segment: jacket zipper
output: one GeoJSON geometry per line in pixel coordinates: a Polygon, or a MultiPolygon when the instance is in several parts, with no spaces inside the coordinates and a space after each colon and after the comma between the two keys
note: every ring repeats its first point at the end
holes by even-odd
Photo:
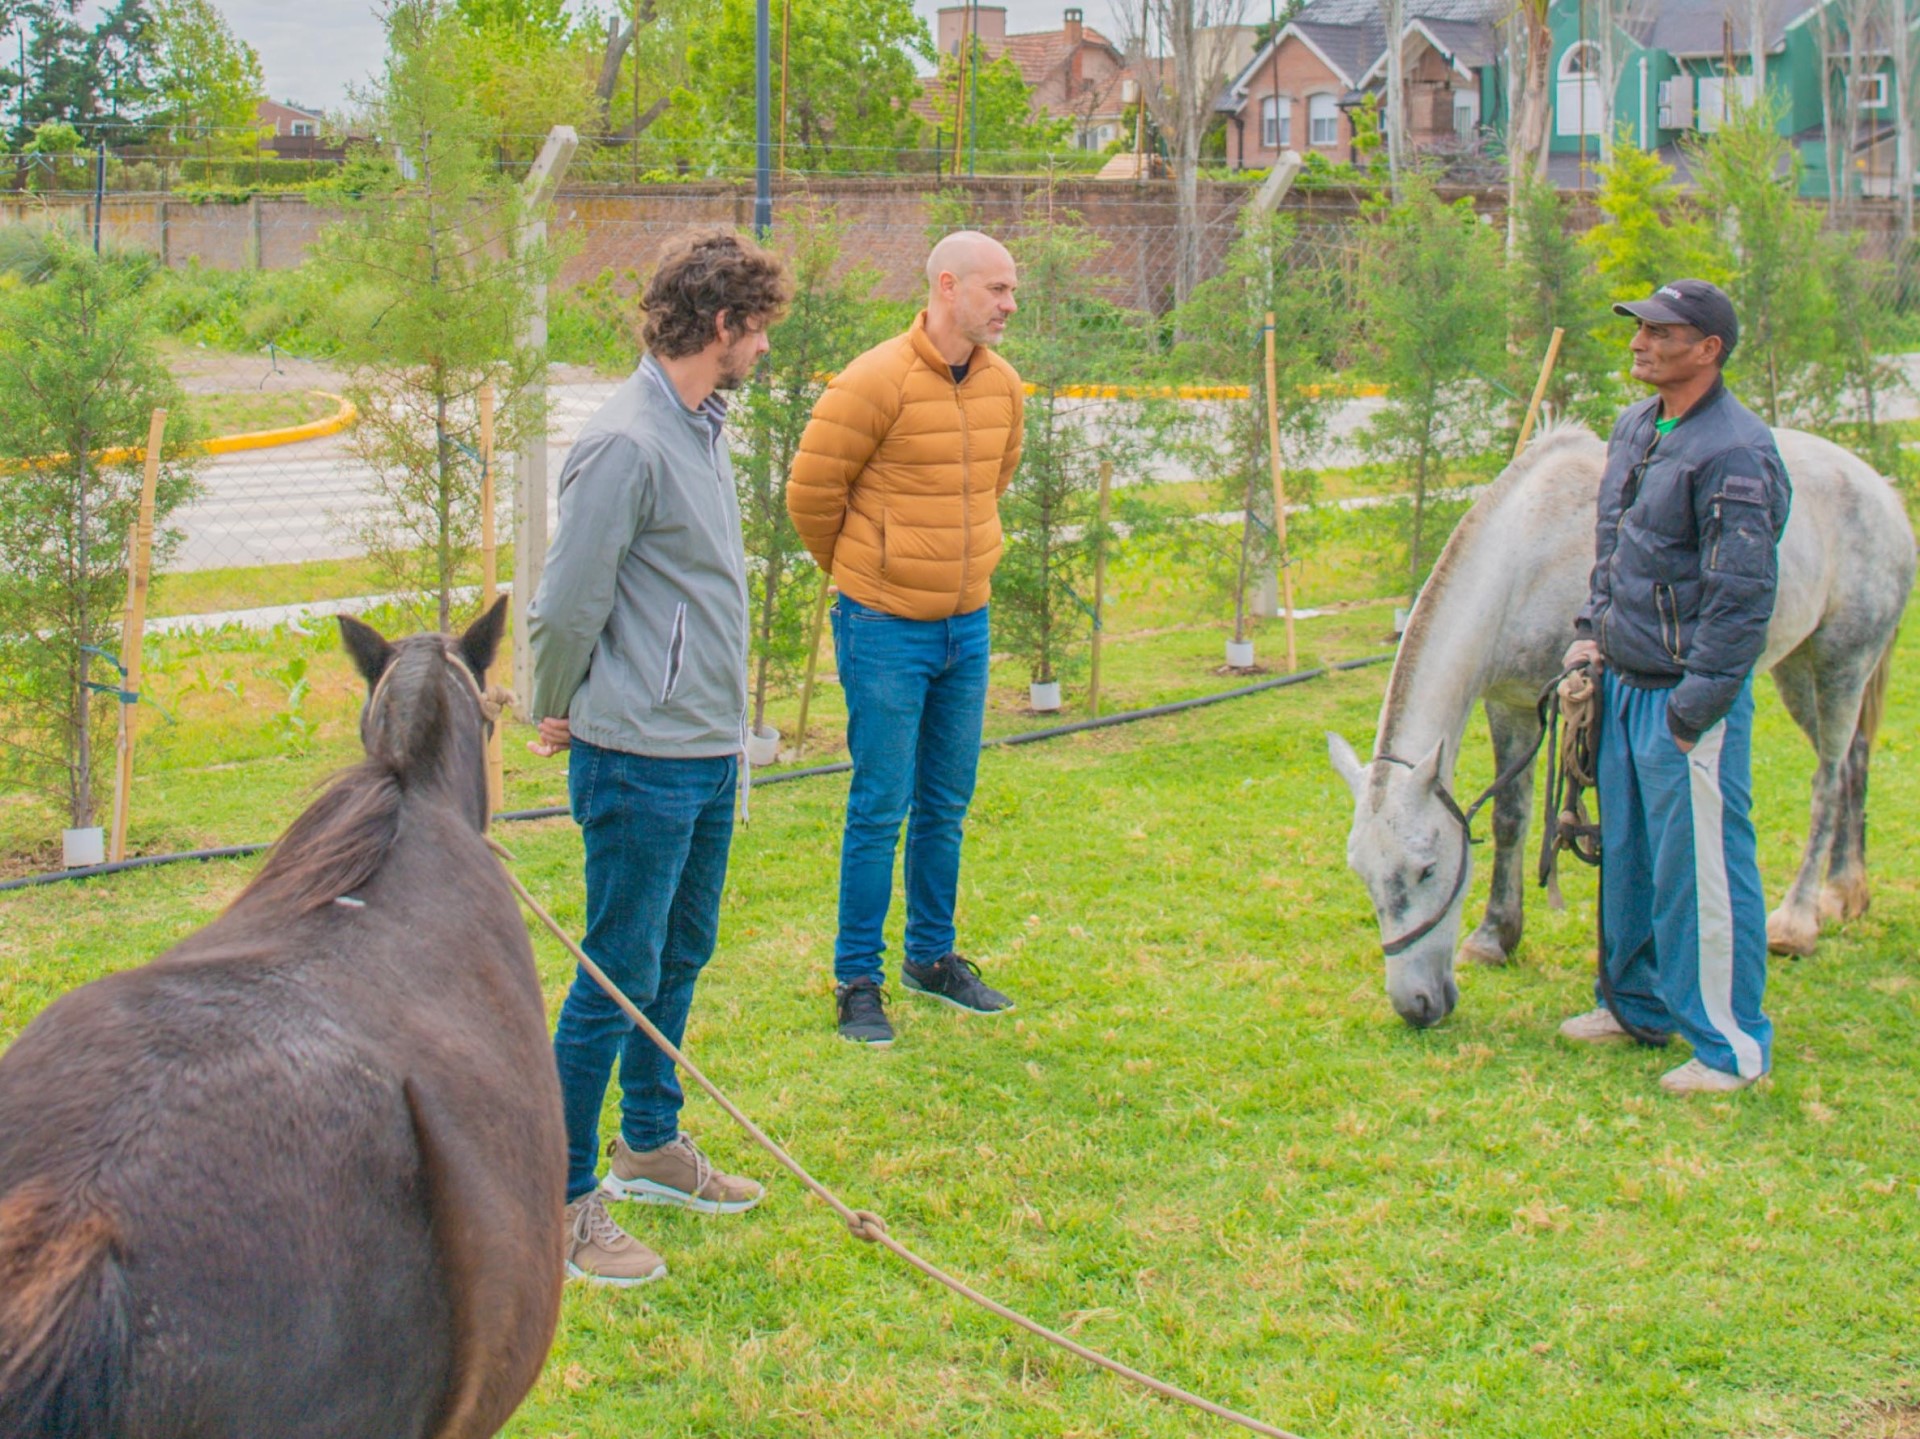
{"type": "Polygon", "coordinates": [[[960,396],[960,382],[956,381],[954,385],[955,400],[959,415],[962,444],[962,535],[963,545],[960,589],[953,612],[958,613],[967,591],[970,565],[971,541],[970,468],[970,440],[964,403],[960,396]]]}
{"type": "Polygon", "coordinates": [[[1677,611],[1677,601],[1671,588],[1663,584],[1655,584],[1656,605],[1661,626],[1661,639],[1671,658],[1677,662],[1681,660],[1680,649],[1680,632],[1677,611]],[[1672,638],[1667,638],[1670,630],[1672,638]]]}
{"type": "MultiPolygon", "coordinates": [[[[751,647],[750,593],[745,570],[745,558],[743,553],[732,572],[742,597],[743,687],[743,702],[737,725],[742,757],[745,753],[748,730],[748,715],[751,702],[750,688],[752,658],[751,647]]],[[[710,456],[724,512],[728,484],[720,463],[721,433],[709,426],[710,456]]],[[[746,767],[743,762],[741,769],[744,776],[746,767]]]]}

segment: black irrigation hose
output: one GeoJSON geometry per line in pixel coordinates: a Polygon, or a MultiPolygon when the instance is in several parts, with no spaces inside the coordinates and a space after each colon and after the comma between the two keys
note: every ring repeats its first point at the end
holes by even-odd
{"type": "MultiPolygon", "coordinates": [[[[1391,653],[1334,663],[1203,696],[983,741],[982,749],[1028,744],[1082,732],[1170,715],[1301,683],[1335,672],[1358,669],[1392,660],[1391,653]]],[[[82,880],[165,864],[250,856],[270,847],[265,842],[142,857],[0,882],[0,893],[71,880],[82,880]]],[[[850,761],[778,772],[751,778],[753,788],[852,771],[850,761]]],[[[493,818],[505,822],[529,821],[563,817],[571,813],[566,805],[498,812],[493,818]]]]}

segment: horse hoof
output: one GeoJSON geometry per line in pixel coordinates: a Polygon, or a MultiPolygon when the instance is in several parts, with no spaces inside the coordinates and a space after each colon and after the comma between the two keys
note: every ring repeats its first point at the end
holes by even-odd
{"type": "Polygon", "coordinates": [[[1769,953],[1800,958],[1809,957],[1816,953],[1819,923],[1779,910],[1769,917],[1767,927],[1769,953]]]}
{"type": "Polygon", "coordinates": [[[1819,919],[1822,924],[1845,924],[1866,913],[1870,904],[1870,889],[1864,878],[1847,881],[1830,881],[1823,887],[1818,905],[1819,919]]]}
{"type": "Polygon", "coordinates": [[[1509,955],[1497,940],[1484,938],[1476,934],[1470,937],[1463,943],[1459,952],[1458,959],[1485,966],[1503,966],[1508,963],[1509,955]]]}

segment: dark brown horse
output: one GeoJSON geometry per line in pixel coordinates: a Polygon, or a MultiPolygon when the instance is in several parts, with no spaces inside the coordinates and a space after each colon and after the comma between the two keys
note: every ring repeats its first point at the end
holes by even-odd
{"type": "Polygon", "coordinates": [[[0,1058],[0,1435],[96,1439],[452,1439],[495,1434],[535,1380],[554,1334],[563,1275],[564,1142],[558,1087],[531,949],[511,891],[486,845],[485,707],[479,682],[499,643],[504,605],[497,605],[459,638],[422,634],[391,645],[363,623],[341,619],[346,645],[371,688],[360,725],[367,760],[343,773],[288,830],[257,877],[219,919],[147,965],[87,985],[50,1005],[0,1058]]]}

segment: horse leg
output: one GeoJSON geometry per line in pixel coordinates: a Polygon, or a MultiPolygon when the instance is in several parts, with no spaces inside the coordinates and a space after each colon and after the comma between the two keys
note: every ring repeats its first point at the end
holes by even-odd
{"type": "Polygon", "coordinates": [[[1868,681],[1859,705],[1859,715],[1848,750],[1842,782],[1843,812],[1832,850],[1827,881],[1820,896],[1819,917],[1823,923],[1845,923],[1865,913],[1870,904],[1870,891],[1865,872],[1866,799],[1871,751],[1883,709],[1891,659],[1890,644],[1868,681]]]}
{"type": "Polygon", "coordinates": [[[1856,726],[1863,677],[1821,674],[1818,657],[1805,645],[1781,661],[1774,669],[1775,682],[1789,712],[1814,745],[1818,762],[1812,782],[1809,832],[1800,866],[1779,907],[1767,918],[1769,951],[1797,957],[1811,956],[1816,951],[1820,924],[1820,884],[1835,838],[1841,829],[1847,749],[1856,726]]]}
{"type": "MultiPolygon", "coordinates": [[[[1488,903],[1483,920],[1461,945],[1460,956],[1480,964],[1505,964],[1517,948],[1523,932],[1523,906],[1526,862],[1525,843],[1533,800],[1534,766],[1528,765],[1492,797],[1494,854],[1488,903]]],[[[1496,774],[1515,762],[1537,743],[1541,729],[1534,709],[1489,705],[1485,706],[1494,747],[1496,774]]]]}

